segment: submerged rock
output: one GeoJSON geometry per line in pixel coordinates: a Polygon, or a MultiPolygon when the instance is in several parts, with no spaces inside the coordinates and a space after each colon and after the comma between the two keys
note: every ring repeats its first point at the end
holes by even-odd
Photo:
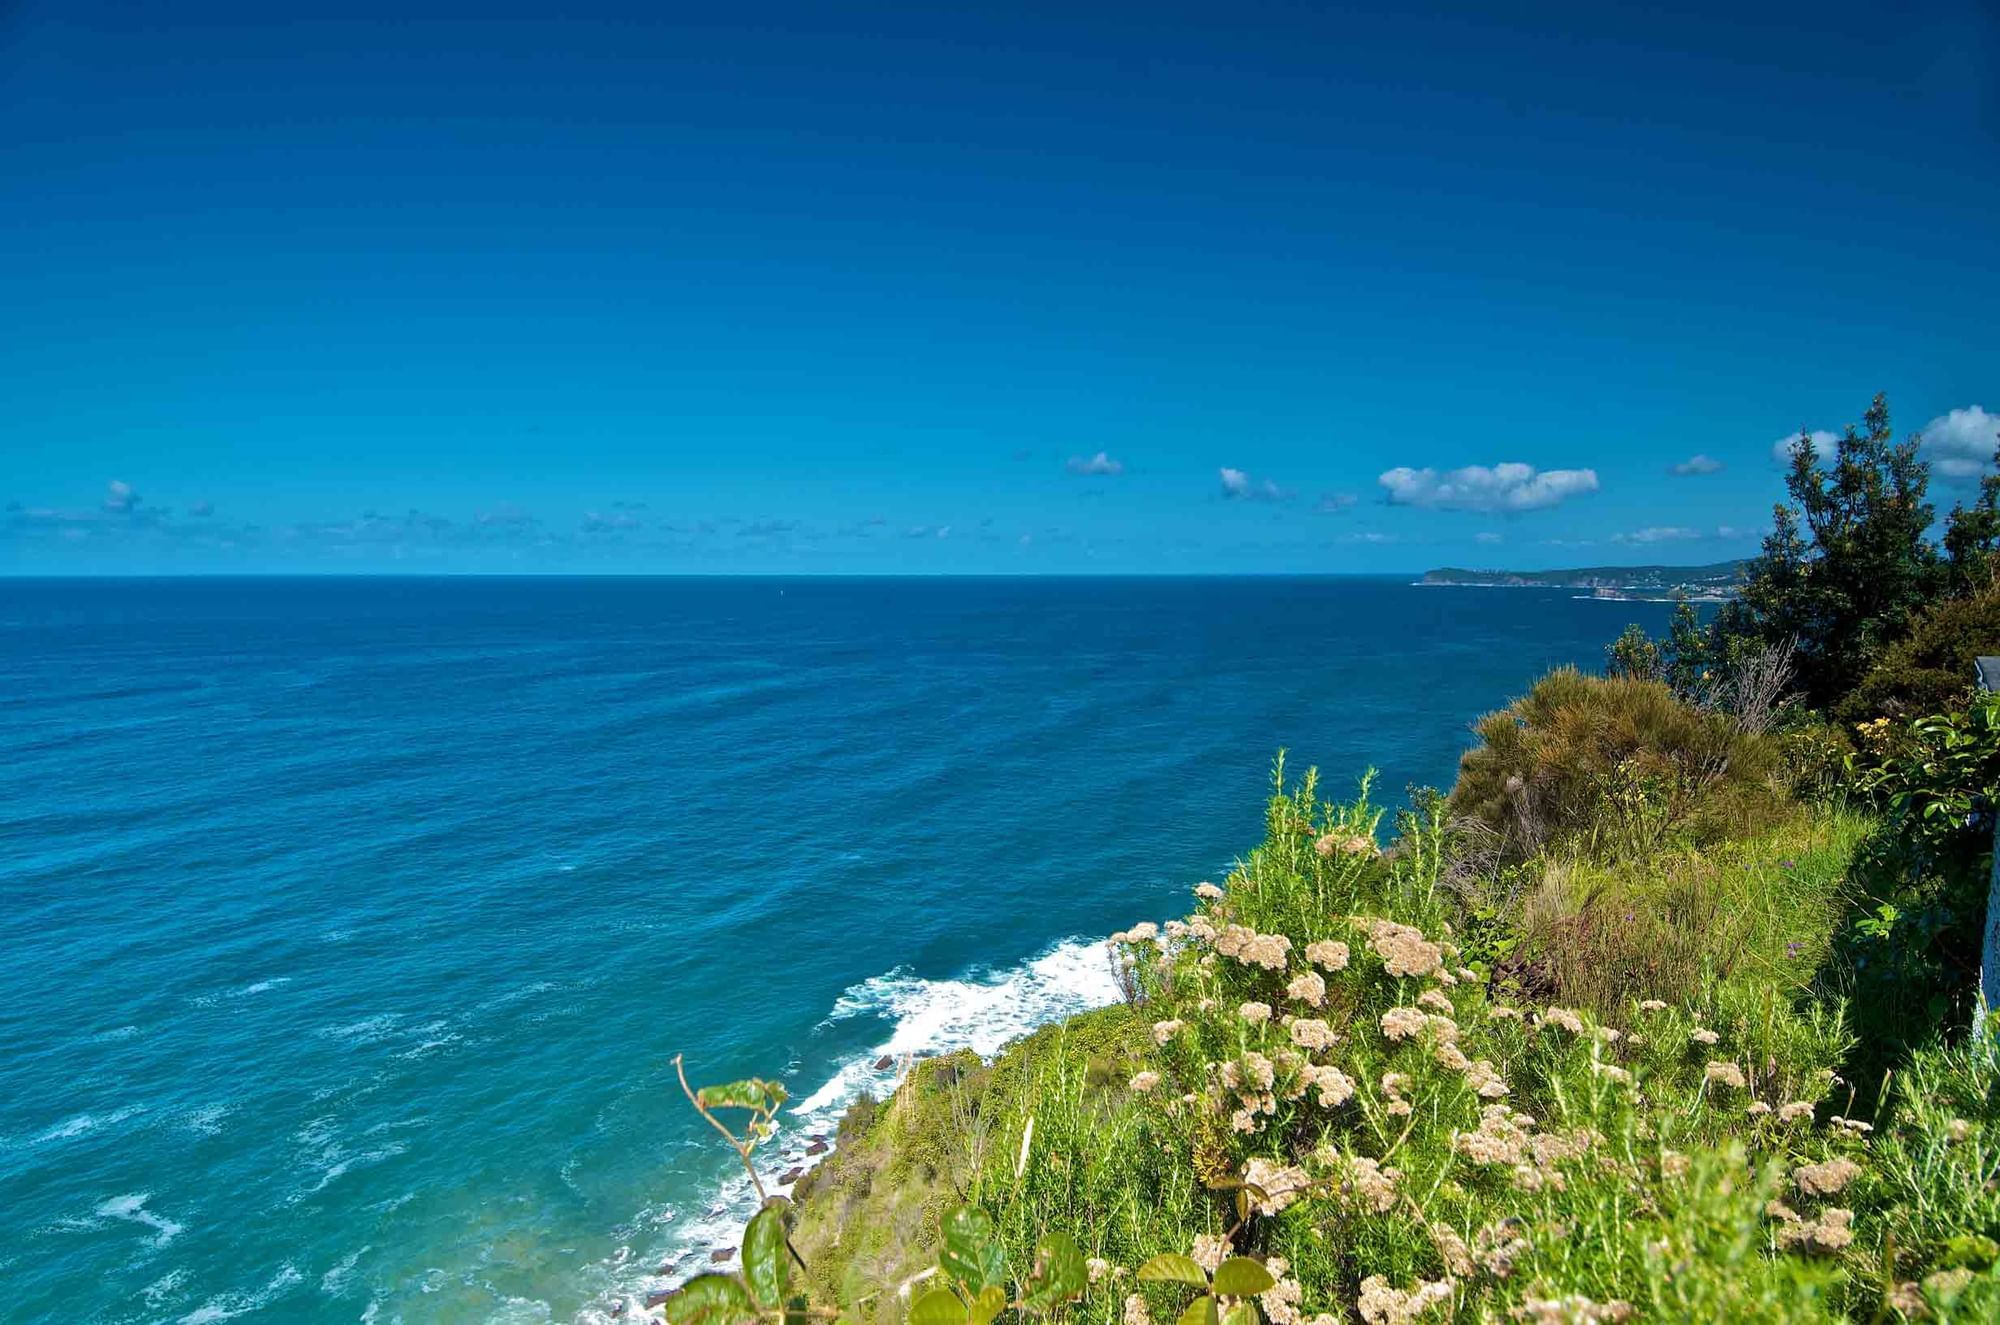
{"type": "Polygon", "coordinates": [[[873,1066],[875,1071],[887,1071],[894,1067],[894,1058],[885,1054],[876,1060],[873,1066]]]}

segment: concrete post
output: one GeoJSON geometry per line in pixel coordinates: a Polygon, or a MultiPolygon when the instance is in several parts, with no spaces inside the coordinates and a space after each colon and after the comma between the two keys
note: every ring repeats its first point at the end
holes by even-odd
{"type": "MultiPolygon", "coordinates": [[[[1995,838],[1982,950],[1980,999],[1974,1015],[1975,1039],[1986,1032],[1986,1017],[1989,1009],[2000,1007],[2000,810],[1995,810],[1995,838]]],[[[1980,657],[1976,663],[1980,690],[2000,692],[2000,657],[1980,657]]]]}

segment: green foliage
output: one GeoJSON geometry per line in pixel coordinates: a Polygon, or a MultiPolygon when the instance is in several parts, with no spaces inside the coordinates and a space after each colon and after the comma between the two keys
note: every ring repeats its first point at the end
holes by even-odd
{"type": "Polygon", "coordinates": [[[703,1274],[690,1280],[664,1302],[665,1317],[673,1325],[741,1325],[748,1321],[769,1320],[781,1325],[806,1308],[789,1297],[791,1264],[785,1229],[791,1203],[775,1197],[750,1220],[741,1245],[741,1275],[703,1274]]]}
{"type": "MultiPolygon", "coordinates": [[[[1115,934],[1110,949],[1130,1001],[1036,1033],[985,1064],[967,1053],[916,1065],[891,1101],[858,1105],[826,1166],[801,1186],[796,1235],[806,1269],[780,1255],[792,1212],[774,1203],[746,1231],[742,1275],[697,1278],[666,1304],[675,1325],[818,1319],[986,1325],[1019,1315],[1130,1325],[1306,1325],[1307,1321],[1986,1320],[2000,1310],[2000,1128],[1993,1045],[1923,1048],[1897,1066],[1878,1107],[1853,1086],[1856,1024],[1834,996],[1857,847],[1880,841],[1868,812],[1830,801],[1761,820],[1706,786],[1691,808],[1623,798],[1623,784],[1578,777],[1568,827],[1519,860],[1482,852],[1457,800],[1418,794],[1385,851],[1367,779],[1351,802],[1324,799],[1315,775],[1288,782],[1279,757],[1262,841],[1184,916],[1115,934]],[[1535,991],[1487,979],[1486,960],[1548,981],[1535,991]]],[[[1619,769],[1642,751],[1662,759],[1744,761],[1764,788],[1775,746],[1674,700],[1659,683],[1591,680],[1550,677],[1565,702],[1511,709],[1493,734],[1530,769],[1619,769]]],[[[1934,721],[1871,745],[1860,793],[1929,860],[1950,855],[1993,772],[1995,718],[1984,713],[1934,721]]]]}
{"type": "Polygon", "coordinates": [[[1975,989],[1990,871],[1995,793],[2000,786],[2000,695],[1983,695],[1967,710],[1897,725],[1885,719],[1861,726],[1865,751],[1850,761],[1856,791],[1874,802],[1884,816],[1860,870],[1851,920],[1839,946],[1845,977],[1865,1014],[1869,1038],[1890,1058],[1925,1040],[1942,1024],[1965,1023],[1975,989]]]}
{"type": "Polygon", "coordinates": [[[1920,437],[1894,443],[1886,400],[1878,394],[1859,427],[1849,427],[1825,461],[1803,433],[1793,444],[1786,484],[1790,503],[1778,505],[1760,556],[1750,564],[1741,600],[1720,612],[1708,628],[1705,648],[1711,665],[1733,659],[1755,644],[1796,646],[1797,685],[1811,706],[1839,711],[1851,721],[1879,714],[1934,709],[1936,678],[1915,674],[1931,670],[1916,659],[1889,656],[1921,614],[1943,601],[1981,594],[1993,586],[2000,535],[2000,473],[1984,476],[1976,500],[1949,513],[1941,541],[1930,538],[1934,509],[1927,500],[1929,469],[1919,452],[1920,437]],[[1872,683],[1873,697],[1854,699],[1856,689],[1880,666],[1889,670],[1872,683]]]}
{"type": "MultiPolygon", "coordinates": [[[[1949,518],[1942,543],[1947,569],[1946,593],[1953,597],[1967,597],[1990,590],[2000,578],[2000,559],[1996,559],[1996,551],[2000,551],[2000,472],[1983,475],[1974,504],[1956,507],[1949,518]]],[[[1996,438],[1995,469],[2000,470],[2000,438],[1996,438]]]]}
{"type": "Polygon", "coordinates": [[[1524,994],[1585,1007],[1607,1017],[1631,1002],[1652,997],[1694,1003],[1708,984],[1740,977],[1803,991],[1828,953],[1828,939],[1847,903],[1846,871],[1872,823],[1853,811],[1830,806],[1794,814],[1776,829],[1752,838],[1725,841],[1708,848],[1678,847],[1638,860],[1543,860],[1510,919],[1517,944],[1503,977],[1524,994]]]}
{"type": "Polygon", "coordinates": [[[1778,506],[1760,558],[1753,562],[1743,594],[1767,641],[1795,640],[1800,654],[1800,680],[1810,703],[1830,704],[1851,690],[1882,647],[1903,635],[1910,619],[1945,588],[1943,559],[1928,535],[1935,511],[1926,498],[1929,472],[1919,455],[1919,437],[1894,442],[1886,399],[1877,394],[1859,427],[1847,428],[1825,468],[1805,433],[1793,442],[1786,486],[1792,504],[1778,506]]]}
{"type": "Polygon", "coordinates": [[[1897,1251],[1894,1271],[1877,1285],[1887,1296],[1908,1283],[1924,1295],[1933,1309],[1962,1320],[2000,1319],[2000,1070],[1996,1070],[1996,1044],[1991,1042],[1919,1049],[1894,1079],[1888,1116],[1893,1123],[1874,1147],[1871,1187],[1880,1204],[1883,1242],[1897,1251]],[[1917,1281],[1917,1272],[1929,1268],[1935,1283],[1917,1281]]]}
{"type": "Polygon", "coordinates": [[[1816,801],[1838,798],[1847,789],[1849,762],[1857,749],[1844,727],[1810,714],[1804,714],[1774,733],[1785,780],[1793,795],[1801,800],[1816,801]]]}
{"type": "Polygon", "coordinates": [[[1631,623],[1607,648],[1606,674],[1611,677],[1643,682],[1661,680],[1665,666],[1662,647],[1638,623],[1631,623]]]}
{"type": "Polygon", "coordinates": [[[1901,720],[1964,708],[1974,687],[1974,659],[2000,651],[2000,589],[1989,586],[1974,596],[1935,603],[1917,618],[1908,637],[1890,646],[1857,686],[1838,706],[1838,717],[1854,724],[1882,717],[1901,720]]]}
{"type": "Polygon", "coordinates": [[[1570,845],[1627,855],[1652,849],[1672,835],[1705,842],[1776,819],[1782,800],[1771,782],[1779,766],[1771,742],[1738,729],[1728,718],[1683,704],[1660,682],[1588,677],[1568,668],[1546,674],[1523,698],[1474,724],[1482,743],[1464,756],[1448,805],[1451,814],[1479,820],[1496,834],[1504,858],[1518,861],[1551,846],[1570,845]]]}

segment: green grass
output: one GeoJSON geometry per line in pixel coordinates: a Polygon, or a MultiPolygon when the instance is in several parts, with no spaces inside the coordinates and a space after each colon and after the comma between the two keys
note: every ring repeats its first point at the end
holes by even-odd
{"type": "Polygon", "coordinates": [[[1382,816],[1366,802],[1327,803],[1313,778],[1286,787],[1281,763],[1262,841],[1191,915],[1161,932],[1123,935],[1134,1001],[1039,1031],[986,1064],[968,1053],[919,1065],[891,1102],[856,1109],[829,1164],[804,1187],[796,1236],[817,1300],[881,1322],[903,1319],[898,1287],[932,1262],[940,1217],[964,1202],[988,1211],[1017,1270],[1048,1233],[1067,1232],[1101,1265],[1091,1288],[1063,1313],[1087,1321],[1173,1320],[1190,1301],[1189,1288],[1136,1281],[1132,1270],[1160,1252],[1249,1254],[1283,1273],[1259,1309],[1275,1325],[1348,1320],[1992,1320],[2000,1315],[2000,1147],[1992,1046],[1925,1049],[1875,1096],[1841,1080],[1856,1047],[1844,1006],[1825,977],[1834,932],[1851,901],[1850,864],[1873,823],[1852,809],[1797,808],[1775,826],[1723,841],[1665,837],[1645,853],[1608,859],[1575,851],[1470,875],[1438,804],[1404,818],[1388,852],[1376,847],[1382,816]],[[1512,985],[1465,966],[1490,960],[1514,973],[1512,985]]]}

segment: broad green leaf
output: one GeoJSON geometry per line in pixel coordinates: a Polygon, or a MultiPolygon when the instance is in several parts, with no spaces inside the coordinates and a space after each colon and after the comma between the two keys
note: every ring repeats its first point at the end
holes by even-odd
{"type": "Polygon", "coordinates": [[[1136,1273],[1139,1282],[1181,1282],[1205,1289],[1209,1286],[1207,1275],[1200,1265],[1187,1256],[1169,1253],[1155,1256],[1143,1264],[1136,1273]]]}
{"type": "Polygon", "coordinates": [[[939,1260],[941,1268],[973,1294],[987,1286],[1002,1284],[1004,1277],[1004,1250],[996,1240],[990,1217],[975,1207],[961,1206],[946,1214],[942,1222],[942,1244],[939,1260]]]}
{"type": "Polygon", "coordinates": [[[1007,1305],[1006,1292],[997,1285],[988,1285],[977,1294],[969,1309],[969,1325],[989,1325],[1007,1305]]]}
{"type": "Polygon", "coordinates": [[[743,1276],[755,1298],[768,1308],[783,1303],[788,1281],[789,1264],[784,1223],[785,1211],[783,1201],[775,1201],[758,1212],[747,1225],[742,1244],[743,1276]]]}
{"type": "Polygon", "coordinates": [[[1248,1301],[1235,1303],[1222,1317],[1222,1325],[1261,1325],[1257,1307],[1248,1301]]]}
{"type": "Polygon", "coordinates": [[[941,1287],[928,1290],[914,1301],[908,1315],[908,1325],[966,1325],[967,1309],[957,1296],[947,1289],[941,1287]]]}
{"type": "Polygon", "coordinates": [[[1251,1297],[1269,1290],[1276,1281],[1263,1264],[1249,1257],[1234,1257],[1225,1261],[1218,1267],[1214,1279],[1214,1290],[1217,1294],[1234,1297],[1251,1297]]]}
{"type": "Polygon", "coordinates": [[[1031,1308],[1043,1309],[1081,1295],[1088,1283],[1085,1257],[1069,1234],[1058,1232],[1047,1235],[1037,1244],[1034,1268],[1022,1295],[1023,1304],[1031,1308]]]}
{"type": "Polygon", "coordinates": [[[757,1110],[765,1107],[770,1094],[768,1084],[755,1078],[720,1085],[703,1087],[697,1093],[697,1100],[706,1108],[733,1107],[757,1110]]]}
{"type": "Polygon", "coordinates": [[[717,1274],[704,1274],[689,1281],[663,1303],[666,1319],[673,1325],[733,1325],[755,1317],[756,1307],[743,1285],[736,1277],[717,1274]]]}
{"type": "Polygon", "coordinates": [[[1204,1294],[1193,1301],[1180,1316],[1177,1325],[1218,1325],[1217,1305],[1213,1296],[1204,1294]]]}

